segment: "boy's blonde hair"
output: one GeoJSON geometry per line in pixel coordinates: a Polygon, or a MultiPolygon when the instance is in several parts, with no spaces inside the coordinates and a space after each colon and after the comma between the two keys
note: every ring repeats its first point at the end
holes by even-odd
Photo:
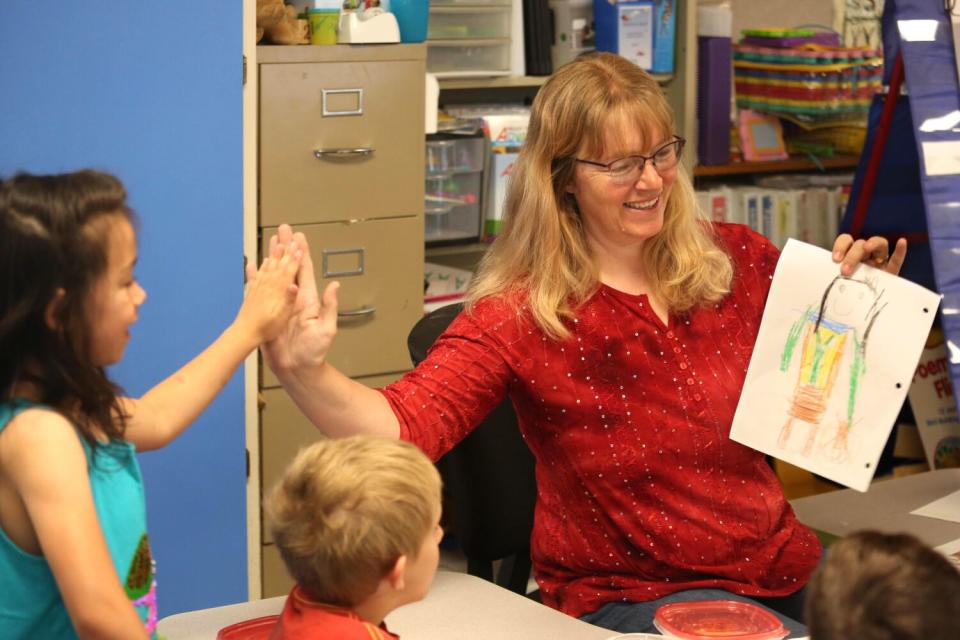
{"type": "Polygon", "coordinates": [[[374,436],[354,436],[346,438],[322,440],[300,451],[271,493],[266,508],[275,542],[290,574],[309,595],[322,602],[347,607],[355,606],[370,596],[401,555],[414,558],[435,525],[440,497],[441,481],[437,470],[424,454],[410,443],[374,436]]]}

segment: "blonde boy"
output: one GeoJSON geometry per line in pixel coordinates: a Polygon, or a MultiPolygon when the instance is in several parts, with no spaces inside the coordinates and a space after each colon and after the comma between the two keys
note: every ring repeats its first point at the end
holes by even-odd
{"type": "Polygon", "coordinates": [[[270,495],[267,506],[273,537],[289,572],[296,581],[270,640],[294,640],[332,637],[348,640],[397,639],[383,624],[383,618],[396,607],[424,598],[437,568],[441,530],[439,525],[441,480],[434,466],[423,453],[409,443],[373,436],[358,436],[320,441],[300,452],[270,495]]]}

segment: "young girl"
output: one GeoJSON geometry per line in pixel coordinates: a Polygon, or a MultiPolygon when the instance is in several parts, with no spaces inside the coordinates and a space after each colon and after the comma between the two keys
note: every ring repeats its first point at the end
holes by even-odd
{"type": "Polygon", "coordinates": [[[144,495],[135,452],[160,448],[178,436],[214,398],[246,356],[262,342],[276,336],[290,316],[296,292],[294,277],[301,257],[295,249],[276,246],[249,284],[238,317],[208,349],[139,399],[125,398],[107,376],[104,367],[120,361],[146,294],[133,276],[137,254],[132,212],[126,207],[126,192],[116,177],[93,171],[47,176],[20,174],[0,183],[0,638],[144,638],[155,635],[156,608],[153,566],[145,525],[144,495]]]}

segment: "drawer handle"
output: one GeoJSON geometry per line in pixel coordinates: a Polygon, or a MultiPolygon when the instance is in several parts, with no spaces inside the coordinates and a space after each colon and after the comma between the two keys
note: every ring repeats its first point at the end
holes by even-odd
{"type": "Polygon", "coordinates": [[[319,160],[328,159],[348,158],[357,157],[364,157],[372,155],[376,149],[370,147],[363,148],[348,148],[320,149],[314,150],[314,156],[319,160]]]}
{"type": "Polygon", "coordinates": [[[376,307],[365,305],[357,309],[338,311],[338,318],[353,318],[371,316],[376,312],[376,307]]]}

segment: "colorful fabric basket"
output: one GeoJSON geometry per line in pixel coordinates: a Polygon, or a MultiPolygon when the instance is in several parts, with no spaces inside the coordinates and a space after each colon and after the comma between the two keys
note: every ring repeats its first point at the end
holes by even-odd
{"type": "Polygon", "coordinates": [[[807,45],[797,48],[774,48],[740,44],[734,47],[734,75],[737,106],[764,112],[790,120],[802,126],[820,126],[834,123],[865,120],[872,97],[882,89],[882,57],[879,51],[869,49],[830,47],[807,45]]]}

